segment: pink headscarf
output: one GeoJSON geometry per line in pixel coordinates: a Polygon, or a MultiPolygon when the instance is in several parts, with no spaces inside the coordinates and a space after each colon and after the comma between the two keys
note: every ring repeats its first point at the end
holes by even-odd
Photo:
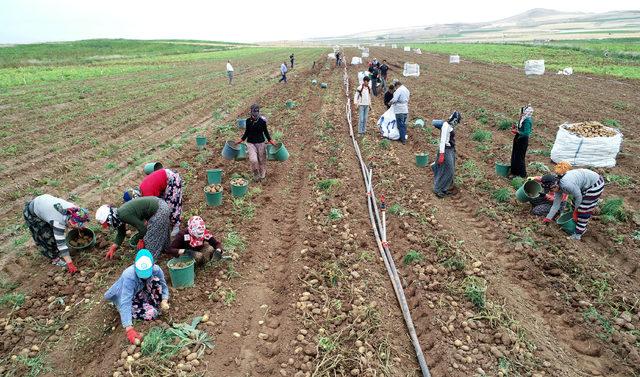
{"type": "Polygon", "coordinates": [[[197,247],[202,245],[205,240],[209,240],[212,236],[210,232],[206,228],[205,222],[201,217],[197,216],[192,216],[188,221],[187,229],[190,236],[190,240],[189,243],[191,247],[197,247]]]}

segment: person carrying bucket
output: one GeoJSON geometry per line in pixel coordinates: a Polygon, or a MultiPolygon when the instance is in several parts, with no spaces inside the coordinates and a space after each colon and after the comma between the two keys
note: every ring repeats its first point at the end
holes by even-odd
{"type": "Polygon", "coordinates": [[[89,213],[87,209],[81,208],[72,203],[48,194],[43,194],[26,203],[23,212],[23,216],[35,243],[43,255],[51,260],[52,264],[62,267],[66,266],[68,272],[72,274],[78,271],[71,258],[65,235],[66,229],[82,229],[89,220],[89,213]]]}
{"type": "Polygon", "coordinates": [[[406,120],[408,116],[408,104],[410,97],[410,92],[401,82],[397,80],[393,80],[392,84],[394,85],[395,91],[392,99],[389,103],[393,106],[394,111],[396,115],[396,122],[400,136],[399,140],[402,144],[406,144],[406,120]]]}
{"type": "Polygon", "coordinates": [[[363,136],[366,132],[366,124],[369,111],[371,107],[371,92],[369,84],[370,80],[368,76],[364,76],[362,84],[358,86],[354,95],[354,103],[358,108],[359,121],[358,124],[358,135],[363,136]]]}
{"type": "Polygon", "coordinates": [[[136,255],[134,264],[125,269],[118,280],[110,287],[104,295],[104,299],[111,302],[118,310],[122,325],[125,329],[127,339],[132,344],[136,344],[136,340],[142,342],[142,335],[133,328],[133,320],[155,320],[161,313],[171,309],[168,303],[169,291],[162,269],[154,263],[154,257],[148,249],[140,249],[136,255]]]}
{"type": "Polygon", "coordinates": [[[549,212],[543,221],[545,223],[550,223],[559,210],[563,192],[573,196],[574,204],[573,220],[576,222],[576,232],[568,238],[575,240],[580,240],[585,231],[590,218],[598,203],[599,198],[604,190],[604,178],[594,171],[587,169],[571,169],[571,165],[567,162],[563,161],[556,165],[555,170],[556,174],[549,174],[542,176],[541,181],[542,187],[547,191],[554,193],[554,202],[549,212]]]}
{"type": "Polygon", "coordinates": [[[276,146],[276,142],[272,140],[268,131],[266,118],[260,114],[260,106],[254,103],[251,107],[251,112],[250,117],[246,119],[246,125],[243,136],[235,142],[238,144],[247,141],[247,151],[253,174],[254,181],[264,180],[266,176],[266,151],[265,140],[273,146],[276,146]]]}
{"type": "Polygon", "coordinates": [[[521,108],[521,115],[517,126],[514,125],[511,131],[514,135],[511,159],[511,174],[514,176],[519,176],[523,178],[527,177],[525,158],[532,129],[532,116],[534,109],[530,104],[521,108]]]}
{"type": "Polygon", "coordinates": [[[170,236],[170,222],[171,212],[170,208],[166,202],[158,197],[150,196],[132,199],[117,208],[109,205],[104,205],[99,208],[96,213],[96,220],[102,225],[104,229],[113,228],[117,230],[117,234],[114,242],[110,247],[106,255],[106,259],[112,259],[117,249],[122,243],[126,234],[126,224],[134,226],[138,231],[139,239],[137,245],[137,249],[141,249],[145,248],[151,251],[156,258],[169,246],[170,236]]]}
{"type": "Polygon", "coordinates": [[[140,184],[138,188],[129,188],[123,194],[123,201],[126,202],[134,198],[140,197],[153,196],[163,199],[169,205],[171,212],[171,234],[174,235],[178,232],[181,219],[182,207],[182,180],[179,174],[169,169],[160,169],[146,176],[140,184]]]}
{"type": "Polygon", "coordinates": [[[434,174],[434,186],[433,190],[436,196],[440,198],[451,195],[454,181],[456,157],[455,140],[455,129],[462,119],[461,115],[458,111],[454,111],[448,120],[442,124],[439,148],[436,160],[431,166],[434,174]]]}
{"type": "Polygon", "coordinates": [[[189,255],[195,260],[196,264],[201,265],[212,259],[221,260],[223,251],[221,242],[217,240],[206,227],[204,220],[198,216],[192,216],[188,221],[186,228],[180,230],[165,253],[174,257],[178,257],[184,255],[189,255]]]}
{"type": "Polygon", "coordinates": [[[234,70],[230,62],[230,60],[228,60],[226,66],[226,72],[229,79],[229,85],[232,85],[234,70]]]}
{"type": "Polygon", "coordinates": [[[388,110],[391,106],[390,102],[393,98],[394,92],[395,92],[395,88],[394,84],[390,84],[387,89],[387,90],[384,95],[384,103],[388,110]]]}

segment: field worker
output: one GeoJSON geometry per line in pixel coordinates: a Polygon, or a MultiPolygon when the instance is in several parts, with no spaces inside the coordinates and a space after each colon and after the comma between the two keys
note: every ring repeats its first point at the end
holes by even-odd
{"type": "Polygon", "coordinates": [[[222,258],[222,245],[210,232],[206,227],[204,220],[198,216],[192,216],[187,223],[187,227],[180,230],[166,251],[170,255],[177,257],[184,255],[189,255],[195,260],[196,264],[201,265],[212,259],[219,260],[222,258]]]}
{"type": "Polygon", "coordinates": [[[431,165],[434,175],[434,188],[433,190],[437,197],[442,198],[453,193],[451,191],[454,181],[456,157],[455,142],[455,129],[462,119],[461,114],[457,111],[455,111],[446,122],[444,122],[441,128],[441,135],[440,139],[439,150],[436,161],[431,165]]]}
{"type": "Polygon", "coordinates": [[[137,249],[141,249],[145,248],[151,251],[156,259],[163,250],[169,246],[170,236],[170,220],[171,212],[167,203],[158,197],[148,196],[133,199],[116,208],[109,205],[104,205],[99,208],[96,213],[96,219],[105,229],[109,228],[113,228],[117,230],[117,234],[114,242],[110,247],[106,255],[106,259],[112,259],[117,249],[122,243],[126,234],[126,224],[132,225],[137,229],[139,238],[137,245],[137,249]]]}
{"type": "Polygon", "coordinates": [[[280,71],[282,78],[278,81],[280,82],[284,81],[286,84],[287,82],[286,74],[288,71],[285,61],[281,64],[280,71]]]}
{"type": "Polygon", "coordinates": [[[521,115],[517,126],[513,125],[512,132],[514,135],[511,159],[511,174],[515,176],[519,176],[523,178],[527,177],[525,158],[532,129],[532,115],[534,111],[530,104],[521,108],[521,115]]]}
{"type": "Polygon", "coordinates": [[[260,181],[265,179],[266,175],[266,149],[265,140],[274,147],[276,144],[271,138],[268,131],[266,118],[260,115],[260,108],[258,104],[252,104],[250,111],[250,117],[246,119],[246,127],[244,133],[241,138],[235,142],[238,144],[247,140],[247,151],[253,175],[254,182],[260,181]]]}
{"type": "Polygon", "coordinates": [[[89,221],[88,210],[79,207],[72,203],[48,194],[43,194],[26,203],[23,212],[24,219],[31,233],[33,240],[43,255],[51,260],[53,264],[62,267],[66,266],[69,273],[72,274],[78,271],[73,262],[69,252],[69,248],[65,236],[66,229],[79,229],[84,228],[85,224],[89,221]]]}
{"type": "Polygon", "coordinates": [[[358,86],[354,95],[354,103],[358,108],[359,119],[358,128],[358,135],[363,136],[366,132],[366,123],[368,115],[371,105],[371,93],[369,84],[371,79],[367,76],[364,76],[362,84],[358,86]]]}
{"type": "Polygon", "coordinates": [[[166,312],[170,308],[168,303],[169,292],[163,271],[158,265],[154,264],[154,258],[149,250],[142,249],[137,252],[134,264],[125,269],[120,277],[108,290],[104,295],[105,300],[110,301],[114,304],[119,312],[122,325],[125,329],[127,338],[131,344],[135,344],[137,340],[142,341],[142,335],[133,329],[133,319],[146,320],[154,320],[161,314],[161,310],[166,312]]]}
{"type": "Polygon", "coordinates": [[[295,68],[294,67],[294,54],[292,53],[289,58],[290,60],[291,65],[291,69],[295,68]]]}
{"type": "Polygon", "coordinates": [[[406,120],[408,116],[408,105],[410,97],[410,92],[401,82],[397,80],[393,80],[392,84],[394,85],[395,89],[394,95],[390,103],[393,107],[396,115],[396,121],[400,136],[400,140],[402,144],[406,144],[406,120]]]}
{"type": "MultiPolygon", "coordinates": [[[[543,193],[545,192],[539,194],[539,196],[535,198],[531,198],[529,201],[532,207],[531,210],[531,214],[538,216],[546,216],[551,209],[555,196],[553,193],[543,193]]],[[[561,213],[566,203],[568,197],[567,193],[563,193],[560,208],[561,213]]],[[[536,181],[541,182],[542,177],[533,177],[536,181]]]]}
{"type": "Polygon", "coordinates": [[[390,84],[386,91],[384,95],[384,103],[388,110],[391,106],[390,102],[392,99],[394,94],[395,88],[394,84],[390,84]]]}
{"type": "Polygon", "coordinates": [[[554,193],[554,202],[549,212],[543,222],[550,223],[559,210],[563,192],[573,196],[574,206],[573,218],[576,223],[576,232],[568,238],[575,240],[580,240],[585,231],[589,220],[598,203],[599,198],[604,190],[604,178],[597,173],[588,169],[574,169],[570,170],[570,164],[566,162],[560,162],[556,168],[556,174],[549,174],[542,177],[541,181],[543,188],[547,191],[554,193]]]}
{"type": "Polygon", "coordinates": [[[124,203],[132,199],[138,197],[154,196],[163,199],[169,206],[171,213],[171,220],[172,236],[178,232],[181,219],[182,207],[182,180],[179,174],[169,169],[159,169],[145,177],[138,188],[130,188],[124,192],[123,197],[124,203]]]}
{"type": "Polygon", "coordinates": [[[234,70],[229,60],[228,59],[226,66],[226,72],[229,79],[229,85],[233,84],[232,83],[234,70]]]}
{"type": "Polygon", "coordinates": [[[383,60],[383,61],[379,68],[380,72],[380,80],[382,85],[382,89],[383,91],[387,91],[387,75],[389,68],[386,60],[383,60]]]}
{"type": "Polygon", "coordinates": [[[380,72],[378,66],[374,64],[373,67],[370,77],[371,77],[371,86],[373,95],[376,96],[378,95],[378,86],[379,76],[380,72]]]}
{"type": "Polygon", "coordinates": [[[340,51],[338,51],[335,53],[336,57],[336,67],[339,67],[341,64],[341,55],[340,51]]]}

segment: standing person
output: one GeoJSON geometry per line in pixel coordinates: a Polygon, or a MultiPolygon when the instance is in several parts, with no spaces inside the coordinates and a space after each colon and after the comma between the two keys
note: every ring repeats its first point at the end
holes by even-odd
{"type": "Polygon", "coordinates": [[[130,188],[124,192],[123,197],[124,203],[134,198],[139,197],[154,196],[163,199],[169,205],[171,212],[171,220],[172,236],[178,232],[181,219],[182,207],[182,180],[179,174],[169,169],[159,169],[145,177],[138,188],[130,188]]]}
{"type": "Polygon", "coordinates": [[[187,227],[179,231],[169,247],[166,251],[169,255],[176,257],[186,254],[192,256],[196,263],[200,265],[205,263],[213,258],[217,260],[222,259],[222,245],[207,229],[204,220],[198,216],[192,216],[187,223],[187,227]]]}
{"type": "MultiPolygon", "coordinates": [[[[563,198],[563,193],[573,196],[574,206],[573,218],[576,223],[576,232],[568,238],[575,240],[580,240],[586,229],[593,212],[597,206],[599,198],[604,190],[604,178],[597,173],[588,169],[575,169],[566,171],[566,173],[550,174],[542,176],[541,182],[544,189],[554,193],[554,199],[553,204],[549,212],[543,221],[545,223],[551,222],[559,209],[563,198]]],[[[569,165],[566,161],[559,164],[569,165]]]]}
{"type": "Polygon", "coordinates": [[[380,72],[378,67],[375,63],[372,67],[371,78],[371,82],[372,92],[375,97],[378,93],[377,89],[378,85],[378,81],[380,72]]]}
{"type": "Polygon", "coordinates": [[[168,303],[169,291],[162,269],[154,263],[154,258],[149,250],[142,249],[137,252],[134,264],[125,269],[118,280],[110,287],[104,295],[104,299],[113,303],[119,313],[122,325],[125,329],[126,335],[131,344],[135,344],[137,340],[142,342],[142,335],[133,328],[133,319],[146,320],[155,320],[163,311],[167,311],[170,307],[168,303]]]}
{"type": "Polygon", "coordinates": [[[384,95],[384,103],[388,110],[391,106],[390,102],[393,98],[394,92],[395,92],[395,88],[394,84],[390,84],[386,91],[384,95]]]}
{"type": "Polygon", "coordinates": [[[442,198],[453,193],[451,191],[454,181],[456,157],[455,142],[455,129],[462,119],[461,114],[455,110],[446,123],[445,121],[441,128],[441,135],[440,139],[439,150],[436,161],[432,164],[432,168],[434,175],[434,192],[438,198],[442,198]]]}
{"type": "Polygon", "coordinates": [[[387,75],[389,68],[386,60],[383,60],[383,61],[379,68],[380,72],[380,79],[382,86],[383,93],[387,91],[387,75]]]}
{"type": "Polygon", "coordinates": [[[339,67],[341,64],[341,60],[340,62],[341,56],[340,50],[335,53],[336,57],[336,67],[339,67]]]}
{"type": "Polygon", "coordinates": [[[532,115],[534,110],[530,105],[521,108],[521,117],[516,128],[515,124],[511,131],[514,135],[511,159],[511,174],[525,178],[527,177],[525,158],[529,140],[532,129],[532,115]]]}
{"type": "Polygon", "coordinates": [[[251,105],[251,113],[250,117],[246,119],[246,127],[244,133],[241,138],[235,142],[238,144],[247,140],[247,150],[252,171],[254,181],[260,181],[266,178],[266,152],[265,139],[270,144],[274,146],[277,144],[271,138],[267,128],[267,123],[266,118],[260,115],[260,108],[258,104],[251,105]]]}
{"type": "Polygon", "coordinates": [[[65,236],[66,229],[82,229],[89,220],[88,210],[79,207],[72,203],[48,194],[43,194],[26,203],[23,212],[24,219],[31,233],[33,240],[43,255],[51,260],[52,264],[62,267],[66,266],[69,273],[72,274],[78,271],[73,263],[65,236]]]}
{"type": "Polygon", "coordinates": [[[294,54],[292,53],[289,58],[290,58],[291,68],[292,70],[294,67],[294,54]]]}
{"type": "Polygon", "coordinates": [[[226,65],[226,69],[227,75],[229,79],[229,85],[232,85],[234,70],[229,60],[228,60],[226,65]]]}
{"type": "Polygon", "coordinates": [[[283,82],[287,83],[286,72],[287,74],[288,70],[285,62],[283,62],[280,67],[281,79],[280,78],[279,82],[285,81],[283,82]]]}
{"type": "Polygon", "coordinates": [[[396,121],[400,136],[399,140],[404,144],[406,144],[406,120],[408,116],[408,104],[410,97],[410,93],[408,89],[398,80],[394,80],[393,83],[395,90],[393,97],[390,103],[393,107],[396,115],[396,121]]]}
{"type": "Polygon", "coordinates": [[[134,226],[138,231],[139,238],[137,246],[137,250],[145,248],[151,251],[156,258],[169,246],[170,236],[170,223],[171,211],[167,203],[163,200],[154,196],[134,198],[117,208],[109,205],[104,205],[99,208],[96,213],[96,219],[105,229],[109,228],[113,228],[117,230],[117,234],[114,242],[111,246],[106,254],[106,259],[112,259],[117,249],[122,243],[125,237],[127,224],[134,226]]]}
{"type": "Polygon", "coordinates": [[[359,119],[358,128],[358,135],[363,136],[366,132],[366,123],[371,104],[370,89],[369,84],[371,79],[367,76],[364,76],[362,84],[358,86],[354,95],[354,103],[358,108],[359,119]]]}

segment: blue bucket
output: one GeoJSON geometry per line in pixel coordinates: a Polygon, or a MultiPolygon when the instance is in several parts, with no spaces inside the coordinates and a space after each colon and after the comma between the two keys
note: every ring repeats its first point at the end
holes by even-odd
{"type": "Polygon", "coordinates": [[[222,157],[228,160],[234,160],[235,158],[238,154],[240,150],[240,147],[233,141],[227,141],[224,146],[222,150],[222,157]]]}
{"type": "Polygon", "coordinates": [[[240,128],[246,128],[246,119],[237,119],[237,127],[240,128]]]}
{"type": "Polygon", "coordinates": [[[432,126],[433,126],[438,129],[441,129],[444,123],[444,120],[443,120],[436,119],[432,120],[432,126]]]}

